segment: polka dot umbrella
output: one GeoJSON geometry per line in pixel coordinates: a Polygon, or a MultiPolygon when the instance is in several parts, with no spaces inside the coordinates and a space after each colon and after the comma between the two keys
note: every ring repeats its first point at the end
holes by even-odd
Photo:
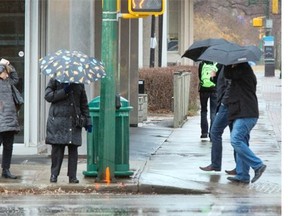
{"type": "Polygon", "coordinates": [[[103,63],[95,58],[89,56],[79,51],[70,51],[63,49],[61,49],[40,59],[39,58],[40,69],[42,73],[63,83],[76,83],[89,84],[96,81],[101,78],[105,77],[106,74],[103,63]]]}

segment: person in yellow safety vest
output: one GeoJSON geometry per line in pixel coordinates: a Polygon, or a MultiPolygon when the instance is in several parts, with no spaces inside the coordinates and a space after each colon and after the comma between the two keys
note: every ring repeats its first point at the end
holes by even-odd
{"type": "Polygon", "coordinates": [[[217,101],[217,91],[216,86],[218,71],[220,71],[221,67],[219,64],[207,61],[202,61],[199,65],[198,69],[199,81],[199,93],[201,110],[200,114],[201,114],[200,122],[201,130],[201,134],[200,138],[205,139],[209,138],[209,132],[214,119],[216,113],[217,101]],[[208,100],[210,104],[209,111],[210,109],[210,129],[209,126],[207,117],[208,113],[208,100]]]}

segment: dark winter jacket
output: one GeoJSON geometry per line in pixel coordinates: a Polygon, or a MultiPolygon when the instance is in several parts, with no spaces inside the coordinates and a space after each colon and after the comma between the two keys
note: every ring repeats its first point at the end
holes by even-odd
{"type": "Polygon", "coordinates": [[[242,63],[234,66],[234,67],[230,65],[225,67],[224,72],[225,77],[231,80],[231,84],[229,92],[228,107],[229,113],[228,119],[232,121],[239,118],[259,118],[258,101],[256,94],[257,79],[252,69],[248,63],[242,63]]]}
{"type": "Polygon", "coordinates": [[[19,79],[17,72],[16,72],[14,67],[11,66],[12,70],[9,74],[9,78],[5,80],[1,79],[0,80],[0,132],[12,131],[19,132],[20,130],[19,124],[18,121],[18,117],[14,101],[13,100],[12,94],[11,85],[14,85],[18,83],[19,79]]]}
{"type": "Polygon", "coordinates": [[[222,102],[225,106],[226,105],[228,104],[229,92],[231,81],[231,80],[225,78],[224,73],[224,67],[222,67],[218,75],[217,82],[217,111],[222,102]]]}
{"type": "Polygon", "coordinates": [[[87,97],[85,89],[83,84],[71,84],[71,91],[66,94],[64,88],[64,84],[57,81],[53,79],[51,79],[48,84],[45,91],[45,101],[52,103],[49,110],[49,114],[47,122],[46,144],[71,144],[79,146],[82,144],[82,128],[75,126],[76,118],[75,107],[77,113],[80,114],[86,118],[86,124],[83,126],[91,125],[91,120],[89,115],[89,111],[87,97]],[[75,100],[75,106],[73,105],[75,100]]]}

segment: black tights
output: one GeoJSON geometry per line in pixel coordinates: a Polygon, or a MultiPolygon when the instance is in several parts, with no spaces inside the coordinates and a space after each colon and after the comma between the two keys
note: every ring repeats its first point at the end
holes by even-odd
{"type": "Polygon", "coordinates": [[[8,131],[6,132],[0,132],[0,145],[3,144],[2,159],[2,169],[10,169],[11,160],[12,156],[13,148],[14,138],[15,132],[13,131],[8,131]]]}

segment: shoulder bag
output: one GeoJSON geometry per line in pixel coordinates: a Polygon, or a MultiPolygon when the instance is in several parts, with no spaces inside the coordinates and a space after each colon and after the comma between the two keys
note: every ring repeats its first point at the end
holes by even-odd
{"type": "Polygon", "coordinates": [[[81,113],[77,113],[76,105],[75,102],[73,92],[72,93],[72,99],[75,112],[75,126],[79,128],[85,127],[87,125],[87,121],[85,115],[84,117],[81,113]]]}
{"type": "Polygon", "coordinates": [[[24,103],[24,100],[17,88],[13,85],[11,85],[13,99],[16,107],[16,110],[19,111],[24,103]]]}

